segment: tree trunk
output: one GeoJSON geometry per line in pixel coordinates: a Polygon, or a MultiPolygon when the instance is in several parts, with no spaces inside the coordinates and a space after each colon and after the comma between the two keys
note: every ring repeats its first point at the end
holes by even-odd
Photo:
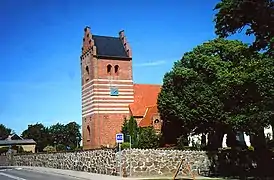
{"type": "Polygon", "coordinates": [[[233,148],[235,148],[237,146],[236,133],[235,134],[232,130],[228,132],[227,135],[227,146],[233,148]]]}
{"type": "Polygon", "coordinates": [[[251,144],[254,148],[256,150],[262,150],[266,149],[266,141],[264,133],[264,129],[262,128],[261,128],[256,135],[254,135],[250,136],[251,144]]]}
{"type": "Polygon", "coordinates": [[[224,134],[224,132],[220,130],[217,130],[209,132],[208,139],[208,150],[217,150],[217,149],[222,147],[222,142],[224,134]]]}
{"type": "Polygon", "coordinates": [[[201,139],[201,149],[203,149],[203,151],[206,146],[206,136],[203,132],[201,139]]]}

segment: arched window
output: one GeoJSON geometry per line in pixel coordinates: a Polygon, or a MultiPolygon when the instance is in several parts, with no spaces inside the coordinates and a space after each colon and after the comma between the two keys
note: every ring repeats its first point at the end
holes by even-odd
{"type": "Polygon", "coordinates": [[[87,128],[89,136],[90,136],[90,128],[88,124],[87,128]]]}
{"type": "Polygon", "coordinates": [[[109,65],[107,65],[107,73],[110,74],[111,74],[112,67],[109,63],[109,65]]]}
{"type": "Polygon", "coordinates": [[[114,68],[115,70],[115,74],[118,74],[119,68],[118,64],[117,66],[116,64],[114,68]]]}
{"type": "Polygon", "coordinates": [[[86,66],[86,71],[89,76],[89,68],[90,67],[86,66]]]}

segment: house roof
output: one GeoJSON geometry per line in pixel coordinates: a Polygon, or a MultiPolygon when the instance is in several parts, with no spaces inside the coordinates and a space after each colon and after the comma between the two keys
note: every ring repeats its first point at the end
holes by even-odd
{"type": "Polygon", "coordinates": [[[121,39],[118,37],[101,36],[97,35],[92,35],[92,38],[96,47],[98,56],[124,58],[129,58],[129,56],[127,54],[121,39]]]}
{"type": "Polygon", "coordinates": [[[23,145],[32,144],[36,144],[36,142],[32,139],[24,139],[22,140],[0,140],[0,146],[15,145],[23,145]]]}
{"type": "Polygon", "coordinates": [[[156,106],[157,102],[158,94],[159,94],[161,89],[161,85],[142,84],[134,84],[134,103],[129,105],[130,109],[131,112],[133,116],[144,116],[146,109],[151,106],[156,106]]]}
{"type": "Polygon", "coordinates": [[[152,125],[152,119],[153,115],[157,114],[158,112],[157,105],[152,106],[148,107],[147,108],[145,114],[142,120],[140,121],[139,126],[142,127],[147,127],[152,125]]]}

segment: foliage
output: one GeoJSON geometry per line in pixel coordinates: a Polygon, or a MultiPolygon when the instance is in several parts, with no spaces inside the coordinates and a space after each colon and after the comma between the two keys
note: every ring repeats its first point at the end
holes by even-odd
{"type": "Polygon", "coordinates": [[[37,143],[36,145],[36,149],[40,152],[42,152],[45,147],[46,147],[49,142],[49,134],[48,130],[43,124],[39,123],[36,124],[27,126],[29,128],[24,131],[23,132],[21,136],[25,139],[32,139],[37,143]]]}
{"type": "Polygon", "coordinates": [[[254,35],[255,39],[252,46],[256,50],[267,50],[270,55],[274,56],[274,4],[273,0],[222,0],[215,6],[215,10],[219,10],[215,16],[215,20],[216,24],[215,26],[216,30],[216,34],[222,37],[226,37],[233,34],[237,32],[241,32],[244,28],[246,29],[245,34],[248,35],[254,35]]]}
{"type": "Polygon", "coordinates": [[[129,136],[126,135],[130,135],[132,139],[132,148],[155,148],[159,147],[160,135],[157,135],[155,130],[151,127],[142,128],[138,127],[136,120],[135,121],[134,117],[130,117],[130,119],[124,119],[124,122],[122,128],[122,133],[123,133],[125,137],[125,143],[123,143],[121,148],[129,148],[129,136]]]}
{"type": "MultiPolygon", "coordinates": [[[[254,53],[249,50],[248,46],[239,41],[232,41],[221,39],[215,39],[194,48],[193,51],[185,53],[181,60],[177,61],[170,72],[166,73],[164,77],[162,89],[158,98],[158,107],[161,117],[164,122],[163,135],[167,136],[174,131],[170,124],[178,128],[180,133],[190,134],[209,133],[209,143],[213,148],[217,148],[221,146],[223,134],[228,131],[243,131],[252,134],[258,134],[264,127],[268,126],[273,115],[274,105],[274,88],[274,63],[273,59],[267,58],[258,53],[254,53]]],[[[172,137],[177,139],[179,137],[177,133],[177,137],[172,137]]]]}
{"type": "Polygon", "coordinates": [[[7,153],[9,149],[9,147],[1,147],[0,150],[0,155],[4,153],[7,153]]]}
{"type": "Polygon", "coordinates": [[[81,138],[81,134],[79,130],[82,127],[75,122],[71,122],[65,125],[66,132],[66,136],[67,146],[68,146],[72,149],[74,149],[80,146],[80,141],[82,140],[81,138]]]}
{"type": "Polygon", "coordinates": [[[122,150],[125,149],[129,149],[130,147],[130,143],[129,142],[125,142],[121,144],[121,148],[122,150]]]}
{"type": "MultiPolygon", "coordinates": [[[[51,145],[54,145],[61,144],[65,146],[69,146],[71,149],[75,149],[79,144],[81,140],[80,125],[79,125],[75,122],[71,122],[67,124],[66,125],[58,123],[54,125],[50,126],[49,131],[51,135],[52,140],[50,141],[52,142],[51,145]]],[[[57,149],[58,151],[58,148],[57,149]]]]}
{"type": "Polygon", "coordinates": [[[254,151],[254,147],[253,146],[249,146],[248,149],[250,151],[254,151]]]}
{"type": "Polygon", "coordinates": [[[181,150],[185,149],[185,146],[188,146],[188,139],[187,135],[186,137],[183,135],[181,135],[177,140],[177,148],[181,149],[181,150]]]}
{"type": "Polygon", "coordinates": [[[48,152],[55,152],[57,150],[52,146],[46,146],[43,150],[43,151],[48,152]]]}
{"type": "Polygon", "coordinates": [[[130,117],[130,118],[128,121],[125,117],[124,122],[122,128],[122,132],[124,135],[125,142],[130,142],[129,136],[126,135],[129,135],[131,136],[132,145],[133,149],[135,147],[137,147],[138,143],[138,142],[137,138],[139,129],[136,121],[133,117],[130,117]]]}
{"type": "Polygon", "coordinates": [[[66,150],[67,145],[70,149],[74,149],[77,147],[77,143],[78,143],[78,147],[81,140],[80,125],[79,125],[75,122],[71,122],[67,124],[66,125],[58,123],[49,127],[45,127],[43,124],[39,124],[29,125],[27,129],[22,133],[22,137],[28,139],[33,139],[35,140],[37,144],[36,148],[41,152],[45,147],[49,145],[52,146],[58,146],[56,150],[66,150]]]}
{"type": "Polygon", "coordinates": [[[138,148],[148,149],[153,148],[158,148],[159,146],[160,137],[156,132],[153,127],[144,127],[139,129],[138,140],[138,148]]]}
{"type": "Polygon", "coordinates": [[[63,144],[57,144],[56,146],[56,150],[59,151],[66,151],[67,149],[65,145],[63,144]]]}
{"type": "Polygon", "coordinates": [[[4,140],[5,139],[11,134],[12,130],[6,127],[5,125],[1,124],[0,125],[0,140],[4,140]]]}

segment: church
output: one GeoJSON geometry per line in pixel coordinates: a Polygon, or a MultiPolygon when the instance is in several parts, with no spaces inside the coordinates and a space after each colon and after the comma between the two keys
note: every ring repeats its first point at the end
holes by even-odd
{"type": "Polygon", "coordinates": [[[81,61],[81,73],[82,95],[82,123],[83,149],[91,149],[103,147],[115,147],[115,135],[120,132],[124,119],[133,116],[136,120],[139,127],[146,127],[150,126],[154,127],[156,131],[160,131],[162,123],[157,108],[157,98],[161,89],[161,85],[142,84],[135,84],[133,80],[133,74],[132,63],[133,59],[132,54],[132,50],[123,31],[118,32],[116,37],[96,35],[92,34],[90,27],[85,27],[83,40],[82,53],[80,57],[81,61]]]}

